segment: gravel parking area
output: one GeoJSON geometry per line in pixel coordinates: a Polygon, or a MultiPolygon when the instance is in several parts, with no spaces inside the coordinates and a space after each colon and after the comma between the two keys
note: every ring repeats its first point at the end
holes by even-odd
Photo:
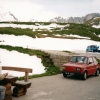
{"type": "Polygon", "coordinates": [[[100,76],[96,77],[97,76],[90,76],[86,81],[80,79],[82,78],[78,77],[74,77],[72,76],[68,78],[64,78],[61,73],[57,75],[51,76],[47,76],[39,78],[30,79],[29,81],[33,82],[32,83],[32,84],[31,88],[29,88],[26,95],[19,97],[18,98],[14,97],[13,98],[12,100],[100,100],[100,76]]]}

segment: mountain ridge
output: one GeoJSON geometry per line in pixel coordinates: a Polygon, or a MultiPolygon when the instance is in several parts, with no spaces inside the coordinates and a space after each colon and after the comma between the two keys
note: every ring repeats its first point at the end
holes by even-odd
{"type": "Polygon", "coordinates": [[[6,10],[2,7],[0,5],[0,22],[7,21],[18,21],[18,20],[11,12],[6,10]]]}
{"type": "MultiPolygon", "coordinates": [[[[91,20],[97,17],[100,17],[100,13],[90,13],[86,15],[81,17],[72,17],[66,18],[59,16],[51,19],[47,22],[52,22],[65,23],[74,23],[83,24],[87,21],[91,20]]],[[[0,22],[4,22],[8,21],[7,22],[11,21],[11,22],[15,21],[18,22],[22,22],[20,21],[22,20],[18,19],[17,18],[14,14],[9,11],[5,10],[4,8],[0,6],[0,22]]],[[[34,19],[34,18],[30,19],[29,18],[29,22],[39,22],[39,21],[34,19]]]]}
{"type": "Polygon", "coordinates": [[[59,22],[72,23],[76,23],[83,24],[87,21],[97,17],[100,17],[100,14],[98,13],[91,13],[84,16],[80,17],[74,17],[64,18],[59,16],[49,20],[51,21],[49,22],[59,22]]]}

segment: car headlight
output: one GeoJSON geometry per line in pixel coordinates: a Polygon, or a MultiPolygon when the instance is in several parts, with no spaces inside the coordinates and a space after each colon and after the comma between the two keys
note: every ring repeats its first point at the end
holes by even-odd
{"type": "Polygon", "coordinates": [[[80,68],[76,68],[77,71],[80,71],[82,69],[80,68]]]}

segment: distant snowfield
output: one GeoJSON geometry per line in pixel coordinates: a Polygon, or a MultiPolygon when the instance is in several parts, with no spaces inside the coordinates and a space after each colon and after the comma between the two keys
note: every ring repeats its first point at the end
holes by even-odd
{"type": "Polygon", "coordinates": [[[36,29],[45,29],[49,30],[53,28],[62,28],[66,26],[69,26],[69,24],[63,25],[59,25],[55,23],[51,23],[50,25],[44,25],[37,23],[34,24],[36,25],[32,25],[18,24],[2,24],[4,23],[0,24],[0,27],[7,27],[20,28],[24,28],[22,29],[27,28],[33,29],[33,31],[36,29]]]}
{"type": "Polygon", "coordinates": [[[96,28],[100,28],[100,25],[93,25],[92,27],[96,28]]]}
{"type": "Polygon", "coordinates": [[[93,40],[79,39],[68,39],[52,38],[49,37],[45,38],[33,38],[26,36],[22,36],[6,35],[0,35],[0,40],[1,40],[3,41],[4,39],[4,42],[0,42],[0,44],[4,45],[19,46],[26,48],[29,47],[27,48],[35,49],[50,50],[57,50],[64,51],[62,50],[77,51],[75,52],[80,51],[85,52],[87,46],[92,44],[95,45],[100,45],[100,42],[92,41],[93,40]]]}

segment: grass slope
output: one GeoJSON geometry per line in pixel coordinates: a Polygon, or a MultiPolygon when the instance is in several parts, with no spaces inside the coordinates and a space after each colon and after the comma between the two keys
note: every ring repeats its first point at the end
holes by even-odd
{"type": "MultiPolygon", "coordinates": [[[[100,35],[100,27],[99,29],[91,27],[91,25],[79,24],[69,23],[71,24],[67,23],[58,23],[56,24],[63,25],[69,25],[64,27],[65,28],[54,28],[50,30],[52,31],[46,30],[41,30],[40,32],[40,28],[38,31],[38,29],[34,31],[31,29],[26,28],[26,29],[19,28],[5,27],[0,28],[0,34],[7,34],[11,35],[12,34],[17,36],[20,35],[26,35],[31,37],[34,38],[37,36],[38,38],[49,37],[59,38],[57,37],[62,38],[68,38],[75,39],[75,37],[64,37],[64,35],[71,35],[69,34],[78,35],[83,37],[87,37],[91,39],[92,40],[96,41],[100,41],[100,37],[97,36],[100,35]],[[55,35],[59,35],[58,34],[62,36],[57,36],[55,35]],[[43,35],[46,34],[48,35],[43,35]]],[[[13,22],[15,25],[15,23],[18,24],[24,24],[33,25],[36,23],[34,22],[13,22]]],[[[41,24],[46,25],[50,25],[50,22],[46,23],[40,22],[42,23],[38,23],[41,24]]]]}

